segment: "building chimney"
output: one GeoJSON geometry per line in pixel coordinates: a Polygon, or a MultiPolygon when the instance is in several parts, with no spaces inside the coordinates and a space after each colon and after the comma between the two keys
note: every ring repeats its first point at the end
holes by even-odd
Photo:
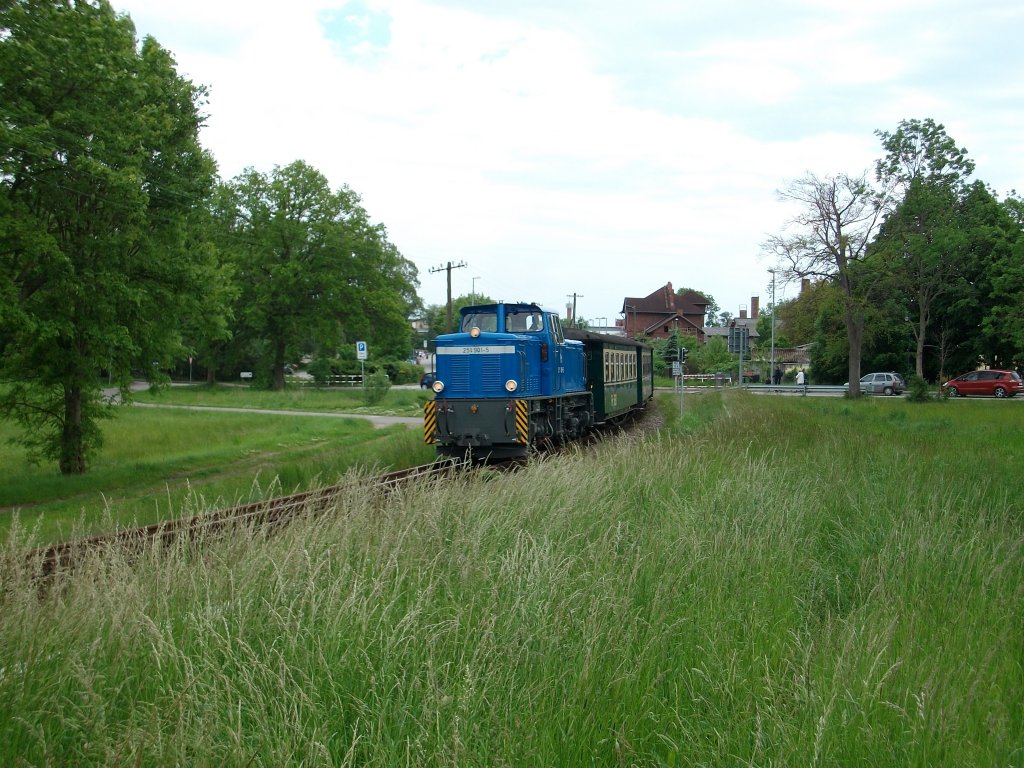
{"type": "Polygon", "coordinates": [[[751,297],[751,317],[753,320],[757,320],[759,315],[759,297],[751,297]]]}
{"type": "Polygon", "coordinates": [[[747,319],[747,309],[745,305],[741,305],[739,309],[739,319],[747,319]]]}

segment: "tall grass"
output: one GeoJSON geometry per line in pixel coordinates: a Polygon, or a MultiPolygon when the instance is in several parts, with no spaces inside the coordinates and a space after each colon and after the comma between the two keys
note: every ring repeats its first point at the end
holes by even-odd
{"type": "Polygon", "coordinates": [[[0,505],[0,535],[18,518],[23,526],[36,527],[40,540],[51,541],[180,516],[211,506],[227,506],[333,482],[352,467],[402,467],[430,461],[432,450],[423,444],[421,430],[400,426],[378,429],[362,419],[325,418],[314,415],[273,415],[161,409],[123,408],[117,417],[101,424],[106,444],[93,460],[87,475],[61,477],[53,465],[30,465],[20,449],[6,441],[15,434],[12,426],[0,423],[0,505]]]}
{"type": "Polygon", "coordinates": [[[13,540],[1,561],[0,762],[7,765],[610,765],[1020,765],[1024,759],[1024,523],[1019,499],[1022,412],[999,404],[845,403],[740,396],[691,398],[683,419],[665,409],[670,423],[656,436],[535,463],[515,476],[486,473],[408,489],[384,502],[357,486],[332,517],[305,520],[268,539],[257,532],[151,553],[139,564],[99,557],[84,577],[66,579],[41,600],[13,540]],[[990,463],[988,471],[972,471],[967,455],[990,463]]]}

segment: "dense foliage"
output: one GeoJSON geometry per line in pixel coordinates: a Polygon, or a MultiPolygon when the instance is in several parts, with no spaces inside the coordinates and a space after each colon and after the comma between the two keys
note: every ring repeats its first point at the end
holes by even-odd
{"type": "Polygon", "coordinates": [[[415,268],[389,243],[384,225],[371,222],[356,193],[346,187],[334,192],[319,172],[300,161],[266,175],[250,169],[232,182],[217,185],[214,161],[198,142],[206,91],[177,75],[172,56],[150,37],[138,43],[131,19],[115,12],[106,0],[36,0],[0,4],[0,378],[0,413],[23,426],[21,441],[35,459],[56,460],[62,473],[81,474],[102,438],[95,420],[111,414],[101,397],[101,385],[118,387],[126,400],[134,377],[163,381],[186,360],[211,381],[217,372],[253,371],[255,381],[281,388],[287,364],[306,354],[338,358],[357,339],[367,341],[377,361],[405,360],[410,348],[409,314],[418,306],[415,268]]]}
{"type": "MultiPolygon", "coordinates": [[[[798,343],[813,343],[811,358],[816,382],[851,381],[851,393],[861,371],[895,370],[933,380],[982,366],[1017,368],[1024,366],[1024,220],[1021,201],[1012,193],[1002,203],[982,181],[970,181],[974,165],[940,125],[929,119],[902,121],[895,133],[878,132],[886,154],[876,163],[876,188],[861,177],[858,187],[864,215],[876,210],[882,217],[878,227],[857,229],[859,239],[851,240],[849,224],[857,221],[848,208],[846,218],[837,217],[836,198],[828,186],[818,186],[801,198],[807,207],[794,233],[772,237],[765,246],[780,258],[780,271],[791,278],[812,279],[812,289],[778,307],[778,328],[798,343]]],[[[790,198],[809,188],[806,181],[789,191],[790,198]]]]}
{"type": "Polygon", "coordinates": [[[190,247],[194,212],[210,193],[215,165],[197,141],[204,91],[178,76],[171,56],[149,37],[138,46],[132,21],[116,14],[106,1],[43,0],[0,4],[0,358],[0,373],[8,383],[0,399],[0,413],[17,420],[24,428],[23,441],[36,457],[56,460],[62,473],[84,473],[88,455],[101,441],[95,421],[106,413],[98,395],[101,370],[110,382],[126,389],[135,370],[151,376],[182,352],[178,319],[198,309],[212,268],[206,249],[190,247]]]}
{"type": "Polygon", "coordinates": [[[220,362],[229,369],[233,363],[255,367],[277,390],[284,387],[285,366],[308,352],[324,357],[334,357],[339,347],[364,339],[379,358],[405,359],[410,349],[409,315],[417,305],[415,269],[388,240],[384,226],[372,223],[357,194],[346,186],[333,192],[326,177],[304,162],[297,161],[266,174],[250,169],[218,190],[214,214],[215,237],[225,260],[233,266],[238,288],[234,341],[226,345],[220,362]]]}

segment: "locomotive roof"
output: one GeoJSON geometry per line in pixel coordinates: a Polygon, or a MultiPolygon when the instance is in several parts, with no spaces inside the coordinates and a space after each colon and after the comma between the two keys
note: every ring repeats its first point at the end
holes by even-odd
{"type": "Polygon", "coordinates": [[[476,311],[493,309],[500,305],[522,311],[525,310],[534,310],[546,313],[557,313],[556,311],[545,307],[539,304],[530,302],[512,302],[498,301],[466,306],[459,311],[463,314],[476,311]]]}
{"type": "Polygon", "coordinates": [[[606,344],[611,344],[649,348],[649,344],[624,336],[597,333],[583,329],[565,327],[563,331],[565,338],[580,341],[598,342],[606,344]]]}

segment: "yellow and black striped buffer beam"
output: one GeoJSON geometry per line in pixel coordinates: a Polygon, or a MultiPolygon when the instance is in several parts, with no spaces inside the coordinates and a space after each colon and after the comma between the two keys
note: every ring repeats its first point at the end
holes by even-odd
{"type": "Polygon", "coordinates": [[[437,423],[437,415],[436,402],[433,400],[428,400],[424,405],[424,441],[427,445],[435,443],[435,438],[437,423]]]}
{"type": "Polygon", "coordinates": [[[516,434],[515,439],[517,443],[526,444],[529,439],[529,425],[528,402],[525,400],[515,400],[515,418],[516,434]]]}

